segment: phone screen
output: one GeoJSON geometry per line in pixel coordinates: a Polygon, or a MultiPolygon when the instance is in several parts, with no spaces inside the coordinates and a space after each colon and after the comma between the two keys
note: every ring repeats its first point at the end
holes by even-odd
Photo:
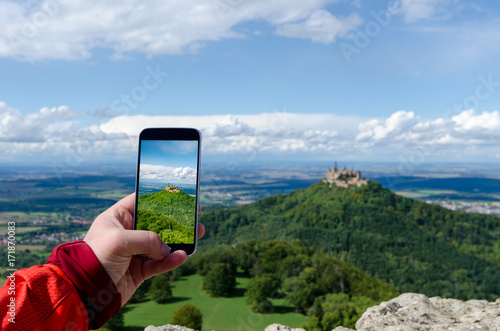
{"type": "Polygon", "coordinates": [[[158,233],[160,237],[172,250],[185,250],[188,255],[193,254],[196,248],[197,236],[198,203],[199,181],[200,137],[199,131],[192,129],[155,129],[145,129],[141,134],[139,141],[139,157],[137,177],[135,225],[136,230],[148,230],[158,233]]]}

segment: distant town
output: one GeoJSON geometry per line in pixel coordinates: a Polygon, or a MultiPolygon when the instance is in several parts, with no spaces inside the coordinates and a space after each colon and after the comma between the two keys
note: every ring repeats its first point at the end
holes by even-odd
{"type": "Polygon", "coordinates": [[[426,200],[425,202],[442,206],[443,207],[455,211],[464,211],[468,213],[475,213],[491,215],[496,215],[500,216],[500,202],[486,203],[473,202],[451,201],[446,201],[426,200]]]}
{"type": "MultiPolygon", "coordinates": [[[[48,245],[56,245],[72,241],[83,240],[86,232],[94,220],[88,220],[78,216],[71,216],[64,219],[55,219],[51,218],[45,219],[38,217],[29,221],[20,223],[23,226],[15,228],[18,234],[16,237],[16,244],[21,245],[39,245],[43,246],[48,245]],[[70,233],[66,231],[53,232],[49,233],[38,233],[50,226],[65,225],[71,224],[79,225],[79,231],[70,233]],[[28,232],[31,232],[29,236],[25,236],[22,234],[28,232]]],[[[0,246],[6,246],[8,239],[7,240],[8,235],[2,232],[0,235],[0,246]]]]}

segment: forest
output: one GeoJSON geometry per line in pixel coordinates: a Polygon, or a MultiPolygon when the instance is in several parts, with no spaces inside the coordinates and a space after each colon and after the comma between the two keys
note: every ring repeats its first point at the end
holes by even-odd
{"type": "Polygon", "coordinates": [[[372,181],[359,188],[344,189],[329,185],[320,181],[304,190],[299,189],[290,194],[263,199],[252,205],[207,211],[202,216],[201,221],[208,225],[205,241],[207,245],[242,243],[251,240],[275,239],[280,240],[300,239],[306,247],[318,249],[356,267],[370,275],[391,285],[399,292],[417,292],[432,296],[451,297],[461,299],[484,299],[495,300],[500,294],[500,285],[497,280],[500,276],[500,218],[492,216],[449,211],[441,207],[399,196],[372,181]]]}
{"type": "Polygon", "coordinates": [[[235,246],[229,245],[222,246],[194,255],[182,266],[165,275],[157,276],[143,284],[131,299],[131,305],[151,300],[161,303],[176,301],[172,297],[169,282],[175,282],[194,274],[203,276],[202,290],[216,297],[233,297],[235,293],[235,276],[250,278],[244,294],[248,307],[256,313],[267,314],[285,308],[274,304],[275,300],[284,299],[290,303],[296,312],[308,316],[308,322],[302,326],[309,330],[330,330],[341,325],[352,327],[367,308],[397,296],[398,292],[388,284],[367,275],[359,269],[340,261],[334,256],[325,253],[320,249],[307,248],[300,240],[280,241],[267,240],[257,241],[252,240],[235,246]]]}

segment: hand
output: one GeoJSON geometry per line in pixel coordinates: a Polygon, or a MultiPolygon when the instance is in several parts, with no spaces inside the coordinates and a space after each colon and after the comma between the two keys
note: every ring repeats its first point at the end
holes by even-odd
{"type": "MultiPolygon", "coordinates": [[[[133,230],[133,220],[135,200],[135,193],[119,201],[96,218],[83,240],[90,246],[100,262],[115,284],[121,294],[122,306],[126,303],[135,291],[144,280],[156,275],[172,270],[184,263],[187,257],[185,251],[176,251],[170,254],[170,249],[159,237],[156,233],[151,231],[133,230]],[[135,255],[144,254],[152,259],[144,259],[135,255]]],[[[198,239],[203,236],[205,229],[203,225],[199,223],[198,232],[198,239]]]]}

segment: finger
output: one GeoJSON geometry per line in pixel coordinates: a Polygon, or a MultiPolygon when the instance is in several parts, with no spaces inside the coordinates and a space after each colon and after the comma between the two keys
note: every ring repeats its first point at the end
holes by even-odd
{"type": "Polygon", "coordinates": [[[160,239],[159,235],[151,231],[139,230],[125,230],[123,235],[124,237],[123,244],[128,256],[143,254],[153,259],[163,259],[169,255],[170,251],[169,247],[160,239]]]}
{"type": "Polygon", "coordinates": [[[154,276],[174,269],[178,267],[183,264],[187,260],[187,256],[185,252],[181,250],[172,253],[166,258],[162,260],[147,260],[143,262],[142,272],[144,279],[147,279],[154,276]]]}
{"type": "Polygon", "coordinates": [[[132,215],[134,214],[135,206],[135,192],[125,197],[116,203],[116,205],[120,207],[125,209],[127,211],[132,215]]]}
{"type": "Polygon", "coordinates": [[[205,228],[203,224],[202,223],[198,223],[198,239],[201,239],[205,233],[205,228]]]}
{"type": "Polygon", "coordinates": [[[119,201],[114,205],[103,213],[105,215],[109,215],[113,218],[119,221],[125,229],[133,229],[133,223],[135,204],[135,193],[132,193],[119,201]]]}

